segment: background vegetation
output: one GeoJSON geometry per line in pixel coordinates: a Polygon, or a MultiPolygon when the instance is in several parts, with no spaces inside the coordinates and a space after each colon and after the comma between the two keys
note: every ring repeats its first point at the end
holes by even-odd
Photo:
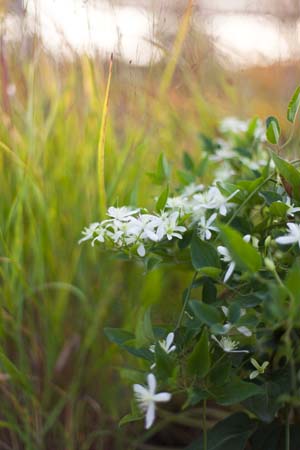
{"type": "MultiPolygon", "coordinates": [[[[75,55],[73,61],[57,61],[43,52],[38,40],[34,39],[24,53],[17,45],[7,48],[2,41],[0,65],[2,93],[0,115],[0,378],[1,405],[0,418],[0,449],[70,449],[106,449],[157,448],[169,439],[162,434],[152,445],[143,443],[142,425],[118,429],[118,420],[127,411],[133,388],[119,379],[117,368],[130,368],[130,360],[106,340],[103,333],[104,325],[133,329],[141,306],[153,305],[154,322],[159,323],[164,316],[170,319],[177,316],[186,275],[182,273],[170,276],[167,268],[151,272],[140,281],[143,268],[112,259],[87,245],[81,247],[77,244],[82,228],[100,217],[97,163],[97,148],[108,69],[107,61],[75,55]],[[12,96],[8,89],[11,83],[15,83],[16,91],[12,96]]],[[[163,150],[173,167],[172,181],[175,186],[184,150],[200,158],[201,148],[198,132],[214,133],[220,117],[231,115],[246,118],[256,115],[264,118],[271,113],[282,119],[290,96],[299,81],[300,66],[295,63],[230,72],[219,65],[209,44],[195,32],[180,28],[178,32],[185,44],[174,53],[173,39],[165,48],[166,56],[161,63],[140,69],[114,60],[105,148],[106,188],[108,203],[146,205],[159,191],[152,184],[146,173],[154,170],[158,156],[163,150]]],[[[184,440],[185,432],[182,428],[179,436],[184,440]]]]}

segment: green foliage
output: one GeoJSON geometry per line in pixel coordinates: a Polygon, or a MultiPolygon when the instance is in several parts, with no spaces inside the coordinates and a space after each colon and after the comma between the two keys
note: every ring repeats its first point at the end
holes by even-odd
{"type": "Polygon", "coordinates": [[[220,267],[220,263],[218,255],[215,249],[210,243],[200,240],[197,236],[193,236],[191,243],[191,256],[193,267],[197,270],[210,267],[216,267],[216,268],[220,267]]]}
{"type": "Polygon", "coordinates": [[[157,201],[156,206],[156,211],[159,212],[163,210],[165,206],[168,199],[169,191],[169,187],[167,184],[167,186],[163,192],[160,195],[157,201]]]}
{"type": "Polygon", "coordinates": [[[187,360],[187,370],[190,375],[195,375],[200,378],[202,378],[206,376],[210,368],[211,363],[210,359],[209,344],[209,337],[208,332],[206,328],[204,328],[201,334],[200,338],[194,347],[193,351],[192,351],[187,360]]]}
{"type": "MultiPolygon", "coordinates": [[[[291,192],[289,192],[295,199],[300,200],[300,173],[292,164],[276,155],[275,153],[272,153],[272,158],[279,173],[284,179],[288,185],[290,185],[291,192]]],[[[285,183],[285,189],[287,186],[285,183]]]]}
{"type": "MultiPolygon", "coordinates": [[[[208,434],[208,441],[207,450],[244,450],[249,437],[253,434],[257,426],[256,422],[249,419],[247,415],[242,413],[236,413],[231,416],[216,424],[208,434]]],[[[203,443],[198,440],[185,449],[187,450],[204,450],[203,443]]]]}
{"type": "Polygon", "coordinates": [[[297,87],[289,103],[287,113],[287,118],[290,122],[294,123],[296,117],[299,109],[300,103],[300,87],[297,87]]]}
{"type": "Polygon", "coordinates": [[[189,304],[190,307],[192,312],[195,316],[198,319],[203,323],[210,326],[216,324],[220,323],[222,322],[222,318],[220,313],[218,309],[215,307],[211,305],[204,303],[196,301],[191,301],[189,304]]]}
{"type": "Polygon", "coordinates": [[[272,116],[268,117],[266,121],[266,125],[267,129],[266,134],[268,141],[272,144],[278,144],[281,132],[279,123],[276,117],[272,116]]]}
{"type": "Polygon", "coordinates": [[[225,244],[237,265],[243,269],[248,270],[253,273],[257,272],[261,269],[262,263],[261,257],[259,253],[251,244],[244,241],[242,237],[237,231],[230,227],[225,225],[220,226],[221,232],[221,236],[225,244]]]}

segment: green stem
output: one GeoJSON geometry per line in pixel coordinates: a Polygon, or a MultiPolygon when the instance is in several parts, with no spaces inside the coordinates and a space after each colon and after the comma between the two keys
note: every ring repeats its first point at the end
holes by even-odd
{"type": "Polygon", "coordinates": [[[287,409],[285,425],[285,450],[290,450],[290,430],[289,417],[289,413],[290,411],[289,406],[287,409]]]}
{"type": "Polygon", "coordinates": [[[193,284],[196,278],[197,274],[197,272],[195,272],[191,283],[188,288],[185,296],[183,306],[180,313],[175,330],[176,331],[181,325],[186,307],[189,300],[193,284]]]}
{"type": "Polygon", "coordinates": [[[203,439],[203,450],[207,450],[207,432],[206,415],[206,401],[204,398],[203,403],[202,419],[202,423],[203,439]]]}
{"type": "Polygon", "coordinates": [[[258,193],[262,187],[273,178],[275,172],[261,182],[246,198],[236,210],[227,223],[227,225],[230,225],[231,223],[243,208],[252,198],[252,197],[256,195],[257,191],[258,193]]]}

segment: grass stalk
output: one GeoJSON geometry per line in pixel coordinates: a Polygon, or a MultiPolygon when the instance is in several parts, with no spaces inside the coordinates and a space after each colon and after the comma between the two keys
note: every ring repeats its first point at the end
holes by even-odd
{"type": "Polygon", "coordinates": [[[106,130],[108,114],[108,107],[112,75],[113,59],[113,54],[111,54],[109,66],[108,77],[105,94],[102,112],[102,116],[99,136],[98,147],[98,173],[100,210],[100,218],[104,218],[107,209],[106,200],[105,174],[105,146],[106,130]]]}

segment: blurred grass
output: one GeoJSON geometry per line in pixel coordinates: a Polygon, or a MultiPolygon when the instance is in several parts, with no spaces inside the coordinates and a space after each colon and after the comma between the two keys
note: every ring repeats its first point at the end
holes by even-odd
{"type": "MultiPolygon", "coordinates": [[[[0,289],[1,303],[0,326],[0,381],[1,401],[0,424],[0,448],[18,450],[69,449],[130,449],[137,429],[117,429],[118,418],[128,411],[132,387],[119,379],[117,367],[130,367],[130,359],[104,340],[103,325],[133,328],[140,307],[154,305],[154,320],[159,324],[164,316],[174,321],[186,275],[181,273],[169,274],[167,268],[143,276],[143,268],[115,260],[88,245],[77,246],[82,227],[100,218],[97,164],[97,146],[109,64],[82,56],[71,62],[58,62],[43,53],[37,41],[30,53],[21,57],[18,48],[3,49],[0,69],[2,74],[2,101],[0,115],[0,289]],[[6,92],[8,82],[16,83],[16,94],[10,98],[6,92]]],[[[293,65],[228,73],[218,65],[209,47],[191,33],[185,43],[182,55],[175,47],[176,59],[168,65],[163,62],[148,68],[134,68],[114,61],[105,144],[105,172],[107,203],[149,205],[160,190],[151,185],[146,173],[154,168],[158,154],[163,150],[173,165],[173,184],[176,185],[176,168],[180,166],[183,150],[201,155],[198,132],[214,133],[219,116],[227,115],[250,116],[256,114],[263,118],[272,113],[282,117],[288,99],[299,79],[299,67],[293,65]]]]}

